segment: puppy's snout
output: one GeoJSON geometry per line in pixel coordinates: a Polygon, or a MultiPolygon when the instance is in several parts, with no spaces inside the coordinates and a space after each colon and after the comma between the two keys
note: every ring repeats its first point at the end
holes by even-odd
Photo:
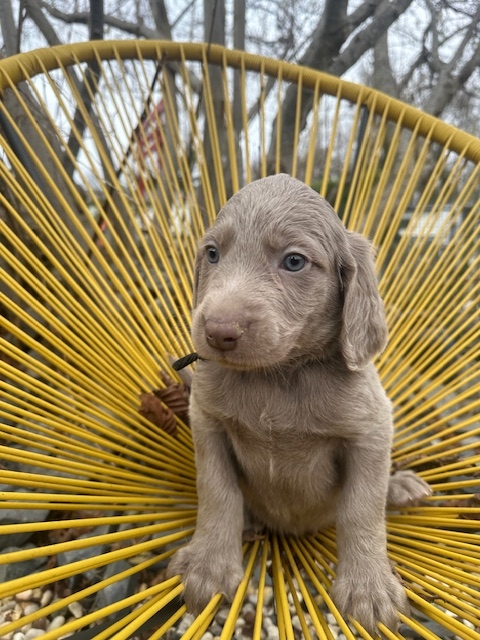
{"type": "Polygon", "coordinates": [[[236,321],[221,321],[214,319],[208,319],[205,324],[205,333],[207,343],[213,348],[223,351],[231,351],[235,349],[238,341],[241,337],[246,327],[242,326],[240,322],[236,321]]]}

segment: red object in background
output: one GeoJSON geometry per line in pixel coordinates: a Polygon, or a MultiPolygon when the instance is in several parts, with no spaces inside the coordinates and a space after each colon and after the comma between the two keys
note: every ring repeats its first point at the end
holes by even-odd
{"type": "Polygon", "coordinates": [[[137,184],[142,195],[145,195],[146,186],[144,177],[140,174],[144,173],[160,171],[162,167],[162,160],[159,152],[163,146],[163,137],[161,129],[159,125],[164,112],[164,103],[162,98],[146,116],[139,125],[135,136],[136,150],[135,155],[142,172],[137,175],[137,184]]]}

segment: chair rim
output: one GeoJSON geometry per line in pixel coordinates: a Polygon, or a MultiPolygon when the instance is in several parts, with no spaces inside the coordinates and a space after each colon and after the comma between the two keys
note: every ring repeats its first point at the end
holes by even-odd
{"type": "Polygon", "coordinates": [[[304,88],[321,88],[322,93],[365,105],[370,110],[395,122],[401,122],[402,126],[446,147],[474,163],[480,162],[480,139],[440,119],[374,88],[337,77],[327,73],[293,63],[229,48],[215,44],[159,40],[101,40],[59,45],[32,50],[0,60],[0,94],[12,84],[16,84],[43,73],[81,62],[88,63],[95,60],[134,59],[161,60],[164,56],[169,62],[196,61],[216,65],[225,65],[231,68],[262,73],[296,83],[301,82],[304,88]]]}

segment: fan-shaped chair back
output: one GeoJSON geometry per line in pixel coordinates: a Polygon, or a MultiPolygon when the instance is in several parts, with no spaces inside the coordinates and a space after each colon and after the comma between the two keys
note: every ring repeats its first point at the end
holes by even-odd
{"type": "Polygon", "coordinates": [[[389,554],[405,583],[413,609],[412,619],[403,618],[399,635],[385,630],[388,638],[479,638],[480,568],[479,533],[479,283],[480,140],[372,89],[294,65],[207,45],[130,41],[87,43],[35,51],[0,61],[0,424],[0,637],[9,639],[78,637],[99,639],[168,638],[370,638],[358,625],[348,626],[328,596],[336,561],[335,532],[330,530],[300,539],[273,536],[245,544],[245,578],[230,609],[217,596],[197,619],[185,614],[178,578],[164,579],[168,558],[194,531],[196,498],[194,456],[186,412],[189,392],[171,368],[171,359],[191,352],[189,333],[193,257],[197,240],[230,194],[257,177],[284,170],[312,185],[330,201],[346,225],[369,236],[377,247],[377,266],[390,329],[390,344],[376,364],[395,409],[394,467],[417,470],[435,492],[423,505],[388,513],[389,554]]]}

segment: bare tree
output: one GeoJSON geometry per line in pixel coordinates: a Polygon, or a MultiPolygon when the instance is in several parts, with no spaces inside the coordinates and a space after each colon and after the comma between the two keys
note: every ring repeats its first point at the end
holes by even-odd
{"type": "MultiPolygon", "coordinates": [[[[118,0],[105,0],[104,23],[111,37],[170,38],[194,39],[225,44],[282,58],[341,76],[367,56],[373,62],[370,82],[382,91],[411,102],[435,115],[446,117],[460,126],[464,121],[477,128],[479,101],[473,87],[479,81],[480,51],[480,10],[477,0],[365,0],[355,3],[344,0],[207,0],[202,4],[189,0],[138,0],[134,7],[118,0]],[[400,66],[391,54],[391,43],[401,39],[410,50],[400,66]],[[416,29],[404,28],[404,34],[398,26],[401,16],[416,29]]],[[[22,0],[18,17],[12,10],[13,0],[0,0],[0,12],[5,54],[10,55],[24,42],[22,34],[27,24],[34,25],[50,45],[60,42],[57,24],[88,25],[90,18],[88,0],[79,0],[67,6],[47,0],[22,0]]],[[[296,89],[292,87],[287,90],[278,118],[282,122],[280,146],[282,158],[276,159],[276,119],[272,126],[268,154],[269,170],[279,167],[287,171],[291,168],[297,98],[296,89]]],[[[219,123],[225,118],[222,88],[217,76],[210,75],[215,116],[219,123]]],[[[233,121],[237,139],[243,127],[239,96],[239,74],[234,81],[233,121]]],[[[304,128],[312,106],[313,92],[303,91],[301,98],[300,131],[304,128]]],[[[169,83],[169,93],[176,96],[175,79],[176,66],[166,62],[163,80],[169,83]]],[[[225,141],[219,141],[220,154],[226,157],[225,141]]],[[[201,92],[201,83],[192,78],[194,90],[201,92]]],[[[275,83],[267,78],[264,96],[275,83]]],[[[207,125],[205,141],[207,155],[210,136],[207,125]]],[[[254,118],[258,105],[253,103],[249,115],[254,118]]],[[[226,177],[227,193],[231,188],[231,179],[226,177]]]]}
{"type": "MultiPolygon", "coordinates": [[[[204,135],[204,142],[205,164],[212,169],[216,167],[215,159],[219,156],[224,158],[226,154],[226,141],[225,128],[217,123],[222,123],[225,116],[224,109],[225,109],[222,76],[222,70],[218,68],[211,68],[208,72],[208,77],[204,77],[204,81],[209,83],[212,102],[212,110],[209,110],[208,105],[204,105],[205,118],[204,135]],[[214,128],[217,135],[213,136],[214,128]]],[[[204,0],[204,41],[210,44],[225,44],[225,0],[204,0]]],[[[216,209],[221,203],[222,196],[221,179],[226,178],[227,191],[231,191],[231,175],[224,176],[217,165],[217,171],[211,170],[213,193],[216,209]]],[[[202,97],[203,99],[208,92],[203,92],[202,97]]],[[[222,162],[222,166],[230,166],[222,162]]]]}
{"type": "MultiPolygon", "coordinates": [[[[233,94],[233,124],[236,141],[236,153],[237,171],[239,176],[243,176],[243,161],[238,142],[243,128],[242,97],[241,77],[239,71],[235,71],[234,75],[233,94]]],[[[246,43],[246,0],[234,0],[233,40],[234,48],[240,50],[244,50],[246,43]]]]}
{"type": "Polygon", "coordinates": [[[456,96],[465,87],[472,76],[480,67],[480,4],[467,2],[435,3],[431,0],[425,0],[430,13],[430,21],[431,47],[425,51],[425,57],[421,62],[426,66],[429,73],[429,94],[425,99],[422,106],[425,110],[437,116],[441,115],[456,96]],[[456,28],[459,32],[455,39],[450,32],[445,32],[446,11],[448,7],[450,18],[456,22],[456,28]],[[442,52],[446,49],[447,53],[442,52]]]}
{"type": "MultiPolygon", "coordinates": [[[[299,62],[303,65],[328,72],[337,75],[341,75],[352,66],[385,35],[389,28],[395,21],[409,6],[413,0],[402,0],[392,3],[387,0],[366,0],[352,14],[348,14],[348,0],[326,0],[324,11],[315,29],[309,46],[299,62]],[[359,26],[364,27],[358,31],[359,26]]],[[[286,94],[281,110],[282,129],[281,134],[281,147],[280,170],[289,172],[292,163],[295,117],[297,106],[297,92],[295,87],[290,87],[286,94]]],[[[313,103],[313,91],[303,90],[300,118],[300,131],[304,129],[313,103]]],[[[276,132],[277,120],[275,120],[268,156],[270,171],[274,166],[276,151],[276,132]]]]}

